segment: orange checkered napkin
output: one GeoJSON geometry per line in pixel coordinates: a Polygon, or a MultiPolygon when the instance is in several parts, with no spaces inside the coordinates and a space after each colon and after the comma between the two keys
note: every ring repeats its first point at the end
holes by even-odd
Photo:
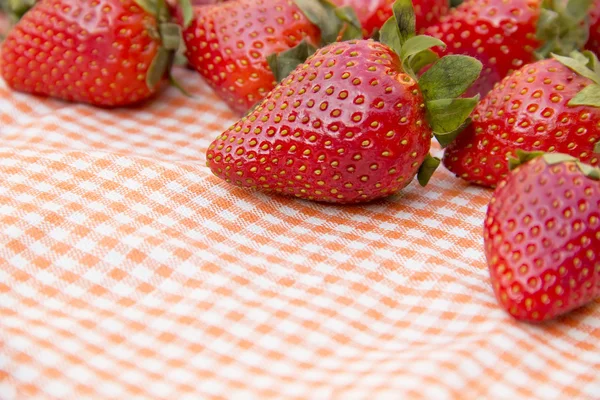
{"type": "Polygon", "coordinates": [[[204,152],[211,140],[235,119],[192,71],[176,72],[195,95],[191,99],[170,88],[159,100],[137,109],[104,110],[13,93],[0,83],[0,399],[200,399],[211,398],[360,399],[519,399],[599,399],[600,395],[600,303],[596,302],[558,321],[541,326],[516,323],[496,305],[482,251],[481,226],[491,192],[468,186],[441,169],[425,190],[414,184],[394,197],[370,205],[337,207],[260,194],[234,188],[213,177],[205,165],[204,152]]]}

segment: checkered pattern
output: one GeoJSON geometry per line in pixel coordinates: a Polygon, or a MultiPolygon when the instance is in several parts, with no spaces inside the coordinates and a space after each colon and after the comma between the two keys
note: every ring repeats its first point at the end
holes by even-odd
{"type": "Polygon", "coordinates": [[[600,397],[600,306],[598,302],[542,327],[516,323],[497,306],[489,282],[481,244],[481,227],[490,192],[466,185],[441,169],[426,190],[414,184],[397,196],[370,205],[337,207],[263,195],[230,187],[211,175],[204,162],[204,152],[212,138],[235,119],[194,73],[180,69],[177,73],[194,95],[190,99],[170,88],[156,101],[139,108],[108,111],[13,93],[0,83],[0,399],[68,399],[333,398],[522,399],[541,398],[591,399],[600,397]]]}

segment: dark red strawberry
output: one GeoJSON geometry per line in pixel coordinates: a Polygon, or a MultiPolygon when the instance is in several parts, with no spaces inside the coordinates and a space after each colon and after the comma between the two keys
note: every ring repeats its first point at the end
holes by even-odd
{"type": "Polygon", "coordinates": [[[42,95],[47,95],[67,100],[108,107],[128,105],[147,99],[157,92],[161,80],[167,76],[174,50],[179,46],[179,27],[170,22],[167,10],[145,9],[134,0],[41,0],[21,19],[3,42],[1,51],[2,75],[9,86],[17,90],[42,95]]]}
{"type": "Polygon", "coordinates": [[[445,150],[444,165],[458,176],[472,183],[492,187],[508,175],[507,159],[515,154],[515,150],[555,152],[567,153],[595,166],[599,164],[600,120],[600,77],[585,64],[597,65],[597,60],[588,53],[589,59],[580,54],[576,55],[577,59],[555,56],[559,59],[544,60],[524,67],[508,77],[482,100],[473,113],[473,123],[445,150]]]}
{"type": "Polygon", "coordinates": [[[513,165],[518,166],[507,179],[498,185],[488,208],[484,229],[484,246],[494,291],[502,307],[518,320],[535,321],[544,321],[566,313],[600,297],[600,169],[583,164],[568,155],[556,154],[537,155],[520,153],[520,160],[513,165]]]}
{"type": "Polygon", "coordinates": [[[474,108],[477,99],[457,99],[477,77],[480,71],[480,63],[470,57],[452,56],[440,60],[416,81],[416,74],[422,65],[421,50],[443,44],[436,39],[424,37],[414,37],[414,17],[410,2],[399,0],[394,5],[395,14],[381,32],[382,44],[371,40],[358,40],[332,44],[318,51],[303,64],[299,66],[259,104],[256,109],[218,137],[211,145],[207,153],[208,165],[217,176],[237,186],[284,194],[310,200],[339,203],[358,203],[390,195],[409,184],[419,171],[420,183],[424,184],[440,161],[429,156],[432,133],[439,134],[442,141],[458,129],[474,108]]]}
{"type": "Polygon", "coordinates": [[[562,1],[524,0],[468,0],[453,10],[446,16],[441,18],[441,22],[427,29],[425,33],[440,39],[447,44],[447,50],[440,54],[463,54],[475,57],[483,63],[483,70],[480,78],[468,93],[472,95],[478,93],[483,96],[489,92],[495,84],[513,71],[546,56],[551,52],[568,56],[571,51],[581,49],[586,41],[588,28],[584,22],[587,7],[592,0],[571,0],[568,10],[562,1]]]}
{"type": "MultiPolygon", "coordinates": [[[[383,25],[392,15],[392,5],[395,0],[333,0],[334,3],[341,6],[350,6],[355,10],[364,31],[365,37],[370,37],[375,30],[380,29],[383,25]]],[[[417,31],[421,32],[426,28],[438,22],[440,17],[449,12],[449,0],[414,0],[413,2],[416,18],[416,25],[417,31]]]]}
{"type": "Polygon", "coordinates": [[[590,10],[590,27],[589,38],[585,48],[593,52],[597,55],[600,55],[600,0],[595,0],[590,10]]]}

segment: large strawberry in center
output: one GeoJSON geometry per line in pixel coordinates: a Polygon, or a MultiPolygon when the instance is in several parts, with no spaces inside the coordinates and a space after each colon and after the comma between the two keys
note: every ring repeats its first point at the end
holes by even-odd
{"type": "Polygon", "coordinates": [[[443,45],[439,40],[428,37],[414,37],[414,16],[410,1],[398,0],[394,6],[394,15],[381,31],[381,43],[370,40],[354,40],[333,44],[318,51],[283,80],[259,105],[256,109],[218,137],[211,145],[207,153],[208,165],[216,175],[235,185],[320,201],[347,203],[367,201],[386,196],[406,186],[418,172],[423,185],[440,161],[429,156],[432,133],[446,139],[459,128],[475,106],[477,99],[457,99],[479,75],[481,64],[467,56],[452,56],[439,60],[417,80],[417,72],[431,55],[429,47],[443,45]]]}

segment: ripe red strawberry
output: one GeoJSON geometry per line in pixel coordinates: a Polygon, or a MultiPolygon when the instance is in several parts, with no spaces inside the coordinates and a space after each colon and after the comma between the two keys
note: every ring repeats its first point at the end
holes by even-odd
{"type": "Polygon", "coordinates": [[[173,52],[178,46],[177,40],[179,36],[176,25],[167,23],[166,9],[162,11],[159,19],[132,0],[41,0],[21,19],[3,42],[1,51],[2,75],[8,85],[16,90],[108,107],[128,105],[142,101],[156,93],[161,79],[166,76],[173,52]]]}
{"type": "Polygon", "coordinates": [[[196,8],[196,17],[184,33],[187,50],[187,57],[190,63],[208,82],[233,110],[244,113],[267,94],[277,83],[267,63],[267,56],[293,48],[305,40],[315,45],[319,43],[320,37],[319,28],[311,22],[293,2],[288,0],[234,0],[224,3],[196,8]]]}
{"type": "Polygon", "coordinates": [[[555,152],[568,153],[596,167],[600,162],[600,157],[596,152],[600,151],[600,102],[593,99],[594,93],[600,93],[600,77],[586,66],[587,59],[579,53],[578,59],[565,58],[544,60],[524,67],[506,78],[482,100],[473,113],[473,123],[459,135],[456,141],[449,145],[444,154],[444,165],[458,176],[472,183],[487,186],[494,186],[508,174],[507,159],[515,154],[515,150],[555,152]],[[565,63],[576,69],[571,69],[565,63]]]}
{"type": "MultiPolygon", "coordinates": [[[[484,246],[494,291],[502,307],[518,320],[535,321],[544,321],[566,313],[600,297],[600,169],[583,164],[570,156],[558,154],[545,154],[519,166],[506,180],[499,184],[490,203],[484,228],[484,246]]],[[[537,155],[520,153],[521,163],[537,155]]]]}
{"type": "MultiPolygon", "coordinates": [[[[383,25],[392,15],[392,5],[395,0],[333,0],[333,2],[341,6],[349,6],[353,8],[358,16],[366,37],[370,37],[376,29],[380,29],[383,25]]],[[[414,0],[413,2],[416,18],[416,27],[419,32],[432,25],[438,22],[440,17],[449,11],[449,0],[414,0]]]]}
{"type": "Polygon", "coordinates": [[[561,1],[547,2],[540,0],[468,0],[453,10],[446,16],[441,18],[441,22],[428,28],[424,33],[438,38],[447,44],[447,50],[439,54],[463,54],[473,56],[483,63],[483,71],[479,80],[471,87],[470,94],[478,93],[483,96],[491,90],[495,84],[513,71],[546,56],[551,52],[567,56],[571,51],[581,49],[586,41],[588,28],[583,21],[586,14],[584,6],[593,0],[588,0],[578,3],[580,7],[575,6],[576,0],[569,2],[574,4],[568,10],[577,10],[576,15],[566,11],[561,1]],[[545,8],[554,3],[553,9],[545,8]]]}
{"type": "Polygon", "coordinates": [[[597,55],[600,55],[600,0],[595,0],[590,10],[590,25],[589,38],[586,44],[585,48],[593,52],[597,55]]]}
{"type": "MultiPolygon", "coordinates": [[[[336,43],[319,50],[303,64],[299,66],[259,104],[256,109],[218,137],[211,145],[207,153],[208,165],[217,176],[235,185],[312,200],[339,203],[354,203],[368,201],[389,195],[408,185],[418,171],[423,185],[440,161],[428,156],[432,133],[446,134],[456,131],[473,110],[478,99],[457,99],[479,75],[480,64],[470,57],[454,56],[440,60],[417,81],[414,61],[424,42],[429,42],[428,47],[441,45],[434,38],[412,37],[413,33],[398,29],[395,16],[381,33],[382,43],[366,40],[336,43]]],[[[399,0],[394,7],[401,21],[407,21],[412,10],[410,2],[399,0]]]]}

